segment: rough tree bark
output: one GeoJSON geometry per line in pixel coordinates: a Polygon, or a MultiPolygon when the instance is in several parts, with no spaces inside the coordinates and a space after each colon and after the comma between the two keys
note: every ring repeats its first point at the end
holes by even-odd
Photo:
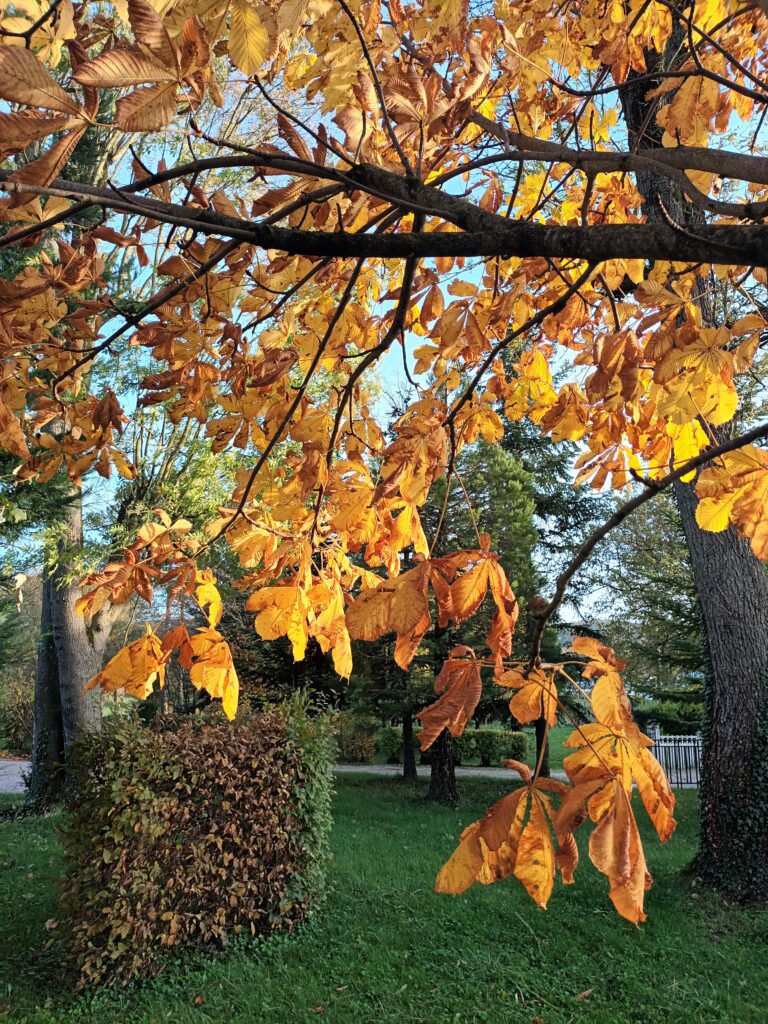
{"type": "Polygon", "coordinates": [[[452,736],[445,728],[431,746],[431,763],[430,782],[427,799],[438,802],[452,804],[458,802],[459,796],[455,773],[455,762],[453,752],[452,736]]]}
{"type": "Polygon", "coordinates": [[[768,714],[768,590],[765,567],[752,553],[749,545],[730,529],[717,535],[699,530],[695,520],[696,497],[691,484],[677,484],[676,495],[686,536],[704,625],[710,669],[704,692],[704,757],[700,809],[700,843],[696,869],[710,883],[734,898],[749,901],[768,901],[768,714]]]}
{"type": "Polygon", "coordinates": [[[403,774],[404,778],[415,779],[417,776],[416,756],[414,746],[414,739],[413,716],[412,708],[409,705],[404,712],[403,717],[402,729],[403,735],[403,774]]]}
{"type": "MultiPolygon", "coordinates": [[[[458,790],[455,772],[455,762],[452,737],[445,728],[430,747],[430,783],[426,799],[442,803],[453,804],[458,801],[458,790]]],[[[432,632],[432,660],[436,679],[450,648],[450,638],[448,629],[434,625],[432,632]]]]}
{"type": "Polygon", "coordinates": [[[74,608],[81,591],[76,583],[77,569],[73,562],[73,554],[83,549],[82,503],[81,494],[72,493],[63,535],[59,542],[57,564],[46,578],[43,589],[41,616],[41,630],[35,686],[35,718],[30,799],[51,801],[60,796],[66,783],[66,769],[70,762],[71,747],[79,732],[99,729],[101,716],[99,694],[83,692],[86,683],[101,668],[114,617],[113,609],[103,609],[89,626],[74,608]]]}
{"type": "MultiPolygon", "coordinates": [[[[700,839],[696,868],[708,883],[740,902],[768,901],[768,696],[768,578],[765,567],[732,528],[719,534],[700,530],[695,519],[695,482],[675,484],[675,493],[686,536],[701,611],[710,666],[705,688],[700,839]]],[[[637,174],[638,189],[644,197],[647,219],[658,224],[665,218],[659,199],[678,224],[695,229],[705,218],[669,181],[647,172],[637,174]]],[[[632,146],[638,151],[661,144],[661,133],[646,94],[652,83],[633,83],[619,90],[632,146]]],[[[712,323],[713,312],[702,302],[703,319],[712,323]]],[[[677,53],[681,40],[673,41],[668,53],[677,53]]],[[[648,54],[649,71],[655,67],[648,54]]]]}
{"type": "Polygon", "coordinates": [[[41,622],[36,671],[34,701],[33,757],[29,789],[29,799],[33,801],[44,801],[55,800],[60,793],[63,775],[59,770],[64,754],[63,729],[58,673],[58,665],[52,628],[51,615],[53,580],[46,576],[42,591],[41,622]]]}

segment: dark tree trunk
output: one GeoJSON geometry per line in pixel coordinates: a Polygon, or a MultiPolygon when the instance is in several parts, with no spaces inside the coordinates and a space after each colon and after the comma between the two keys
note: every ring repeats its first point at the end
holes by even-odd
{"type": "Polygon", "coordinates": [[[546,719],[542,717],[535,722],[536,756],[536,765],[538,765],[541,757],[540,775],[544,777],[550,777],[549,752],[548,731],[546,719]]]}
{"type": "Polygon", "coordinates": [[[52,629],[51,616],[53,581],[46,576],[42,590],[41,622],[36,671],[34,703],[34,724],[32,765],[29,789],[29,800],[50,802],[60,797],[63,786],[64,745],[57,658],[52,629]]]}
{"type": "Polygon", "coordinates": [[[458,802],[459,796],[456,781],[452,739],[449,731],[445,728],[432,745],[431,750],[431,763],[430,782],[427,799],[438,802],[449,804],[454,804],[458,802]]]}
{"type": "MultiPolygon", "coordinates": [[[[455,772],[455,762],[452,737],[445,728],[430,747],[430,784],[426,799],[444,803],[456,803],[458,799],[458,790],[455,772]]],[[[432,660],[435,679],[438,676],[451,645],[449,631],[436,625],[432,629],[432,660]]]]}
{"type": "MultiPolygon", "coordinates": [[[[702,618],[709,663],[705,692],[703,729],[704,751],[701,796],[701,823],[697,867],[708,883],[740,901],[768,901],[768,740],[768,578],[765,567],[731,528],[719,534],[700,530],[695,519],[697,500],[693,483],[677,483],[675,492],[686,536],[702,618]]],[[[695,226],[703,221],[704,213],[685,199],[678,187],[648,171],[636,176],[649,221],[660,222],[663,216],[658,197],[679,224],[695,226]]],[[[653,83],[631,83],[620,91],[631,143],[639,149],[660,144],[661,134],[645,95],[653,83]]],[[[713,323],[712,303],[703,298],[700,302],[704,322],[713,323]]],[[[671,41],[670,53],[679,53],[683,35],[671,41]]],[[[702,292],[706,294],[708,282],[702,282],[702,292]]]]}
{"type": "Polygon", "coordinates": [[[768,590],[765,566],[753,556],[750,546],[731,529],[718,534],[699,530],[695,520],[696,499],[692,484],[678,484],[676,494],[686,534],[705,631],[710,667],[704,691],[703,762],[700,817],[700,845],[696,866],[703,878],[736,900],[768,901],[768,687],[768,590]]]}
{"type": "Polygon", "coordinates": [[[412,711],[409,706],[404,713],[403,718],[402,730],[403,736],[403,777],[411,779],[415,779],[417,776],[416,756],[414,746],[414,740],[413,717],[412,711]]]}

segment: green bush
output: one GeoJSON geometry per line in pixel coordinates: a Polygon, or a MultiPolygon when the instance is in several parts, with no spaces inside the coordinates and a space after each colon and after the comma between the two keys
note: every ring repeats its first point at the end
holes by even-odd
{"type": "Polygon", "coordinates": [[[28,754],[32,752],[34,717],[34,682],[20,673],[0,683],[0,748],[15,754],[28,754]]]}
{"type": "Polygon", "coordinates": [[[375,749],[375,725],[372,720],[349,712],[340,712],[334,718],[334,730],[338,746],[338,752],[340,760],[345,763],[371,763],[374,757],[375,749]]]}
{"type": "Polygon", "coordinates": [[[528,741],[526,733],[487,728],[471,729],[466,730],[460,737],[454,738],[454,750],[457,764],[466,764],[473,760],[480,760],[481,767],[498,766],[503,759],[525,761],[528,749],[528,741]]]}
{"type": "Polygon", "coordinates": [[[392,726],[379,729],[374,737],[375,743],[375,749],[378,754],[382,755],[386,763],[391,764],[397,764],[402,761],[403,743],[402,730],[392,726]]]}
{"type": "Polygon", "coordinates": [[[493,764],[497,765],[502,759],[511,759],[525,762],[528,751],[528,738],[525,733],[517,731],[507,731],[479,730],[479,755],[484,766],[493,764]]]}
{"type": "Polygon", "coordinates": [[[81,983],[115,984],[157,972],[163,951],[209,944],[224,946],[232,934],[264,935],[289,930],[314,911],[323,898],[329,834],[333,742],[328,725],[294,705],[231,722],[159,717],[148,729],[133,718],[109,720],[100,735],[82,740],[75,754],[80,784],[71,822],[64,834],[65,874],[61,914],[70,944],[70,958],[81,983]]]}

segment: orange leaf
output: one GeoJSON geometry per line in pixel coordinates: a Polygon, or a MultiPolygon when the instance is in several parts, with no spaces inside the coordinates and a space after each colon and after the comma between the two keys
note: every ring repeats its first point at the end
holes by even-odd
{"type": "Polygon", "coordinates": [[[10,102],[29,105],[76,116],[80,111],[79,104],[64,91],[50,76],[43,65],[30,50],[20,46],[2,45],[0,49],[0,98],[10,102]]]}
{"type": "Polygon", "coordinates": [[[645,921],[646,917],[643,911],[644,894],[651,884],[651,879],[647,869],[638,828],[626,793],[618,779],[607,784],[605,788],[593,796],[590,802],[590,813],[597,824],[590,838],[589,846],[590,858],[597,868],[610,879],[610,897],[620,915],[635,924],[645,921]]]}
{"type": "Polygon", "coordinates": [[[453,659],[449,657],[444,663],[435,683],[435,692],[441,695],[435,703],[418,713],[417,717],[422,721],[423,727],[418,736],[422,751],[427,749],[446,727],[454,737],[461,735],[467,723],[474,712],[481,695],[482,687],[479,664],[473,657],[468,659],[453,659]]]}
{"type": "Polygon", "coordinates": [[[544,717],[550,726],[554,726],[557,720],[558,696],[553,674],[545,672],[537,668],[523,670],[515,669],[504,673],[496,679],[497,685],[514,688],[518,691],[510,702],[510,711],[520,723],[527,723],[544,717]]]}
{"type": "Polygon", "coordinates": [[[223,709],[230,720],[234,718],[237,710],[239,689],[239,682],[234,666],[229,646],[221,635],[214,628],[204,628],[190,638],[189,644],[195,659],[190,670],[190,680],[196,688],[205,690],[211,697],[222,700],[223,709]]]}

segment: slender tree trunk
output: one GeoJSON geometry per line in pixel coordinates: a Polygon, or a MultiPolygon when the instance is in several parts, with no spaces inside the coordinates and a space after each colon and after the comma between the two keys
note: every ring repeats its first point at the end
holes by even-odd
{"type": "Polygon", "coordinates": [[[403,737],[403,777],[411,779],[415,779],[417,775],[416,756],[414,746],[413,714],[410,705],[405,710],[403,717],[403,725],[402,729],[403,737]]]}
{"type": "Polygon", "coordinates": [[[53,580],[46,576],[42,590],[41,622],[35,681],[33,749],[29,796],[32,801],[51,801],[60,797],[63,786],[64,740],[59,687],[58,664],[52,629],[51,615],[53,580]]]}
{"type": "MultiPolygon", "coordinates": [[[[444,803],[456,803],[458,799],[458,790],[455,772],[455,762],[452,737],[445,728],[430,748],[430,784],[426,799],[444,803]]],[[[450,647],[450,637],[447,629],[434,625],[432,632],[432,659],[435,679],[441,669],[450,647]]]]}
{"type": "Polygon", "coordinates": [[[452,739],[449,731],[445,728],[432,745],[431,750],[431,763],[430,782],[427,799],[441,803],[454,804],[458,801],[459,795],[456,781],[452,739]]]}
{"type": "Polygon", "coordinates": [[[77,734],[82,730],[98,730],[101,718],[99,694],[95,692],[83,693],[85,685],[100,669],[109,631],[99,614],[90,626],[86,625],[85,619],[76,612],[76,603],[81,591],[72,575],[78,572],[72,557],[82,549],[83,540],[82,519],[82,504],[79,496],[72,504],[67,521],[65,534],[59,545],[59,559],[52,578],[53,590],[51,609],[51,623],[59,670],[59,684],[65,752],[69,750],[77,734]]]}
{"type": "MultiPolygon", "coordinates": [[[[695,519],[697,500],[693,483],[677,483],[675,492],[686,536],[701,611],[710,668],[704,694],[704,748],[701,799],[700,845],[696,865],[707,882],[738,901],[768,901],[768,745],[768,578],[765,567],[732,528],[718,534],[700,530],[695,519]]],[[[649,171],[636,175],[648,221],[659,222],[664,218],[658,198],[679,224],[695,226],[703,221],[704,213],[687,201],[677,186],[649,171]]],[[[646,95],[653,82],[634,83],[620,90],[631,143],[640,150],[661,144],[661,133],[646,95]]],[[[700,303],[704,322],[713,323],[713,305],[702,296],[700,303]]],[[[670,41],[670,55],[685,44],[681,28],[679,37],[670,41]]],[[[649,71],[661,67],[661,59],[649,57],[649,71]]]]}
{"type": "Polygon", "coordinates": [[[540,764],[540,775],[544,777],[550,777],[549,752],[548,729],[546,719],[542,717],[535,721],[536,755],[536,765],[540,764]]]}
{"type": "Polygon", "coordinates": [[[66,534],[58,545],[58,561],[52,576],[51,622],[58,666],[58,685],[61,702],[61,720],[66,749],[68,753],[80,729],[97,730],[101,720],[99,696],[96,692],[83,693],[84,685],[100,670],[105,638],[98,624],[87,628],[84,618],[74,609],[81,590],[71,578],[76,569],[72,557],[83,547],[83,515],[82,502],[78,498],[72,505],[68,519],[66,534]]]}

